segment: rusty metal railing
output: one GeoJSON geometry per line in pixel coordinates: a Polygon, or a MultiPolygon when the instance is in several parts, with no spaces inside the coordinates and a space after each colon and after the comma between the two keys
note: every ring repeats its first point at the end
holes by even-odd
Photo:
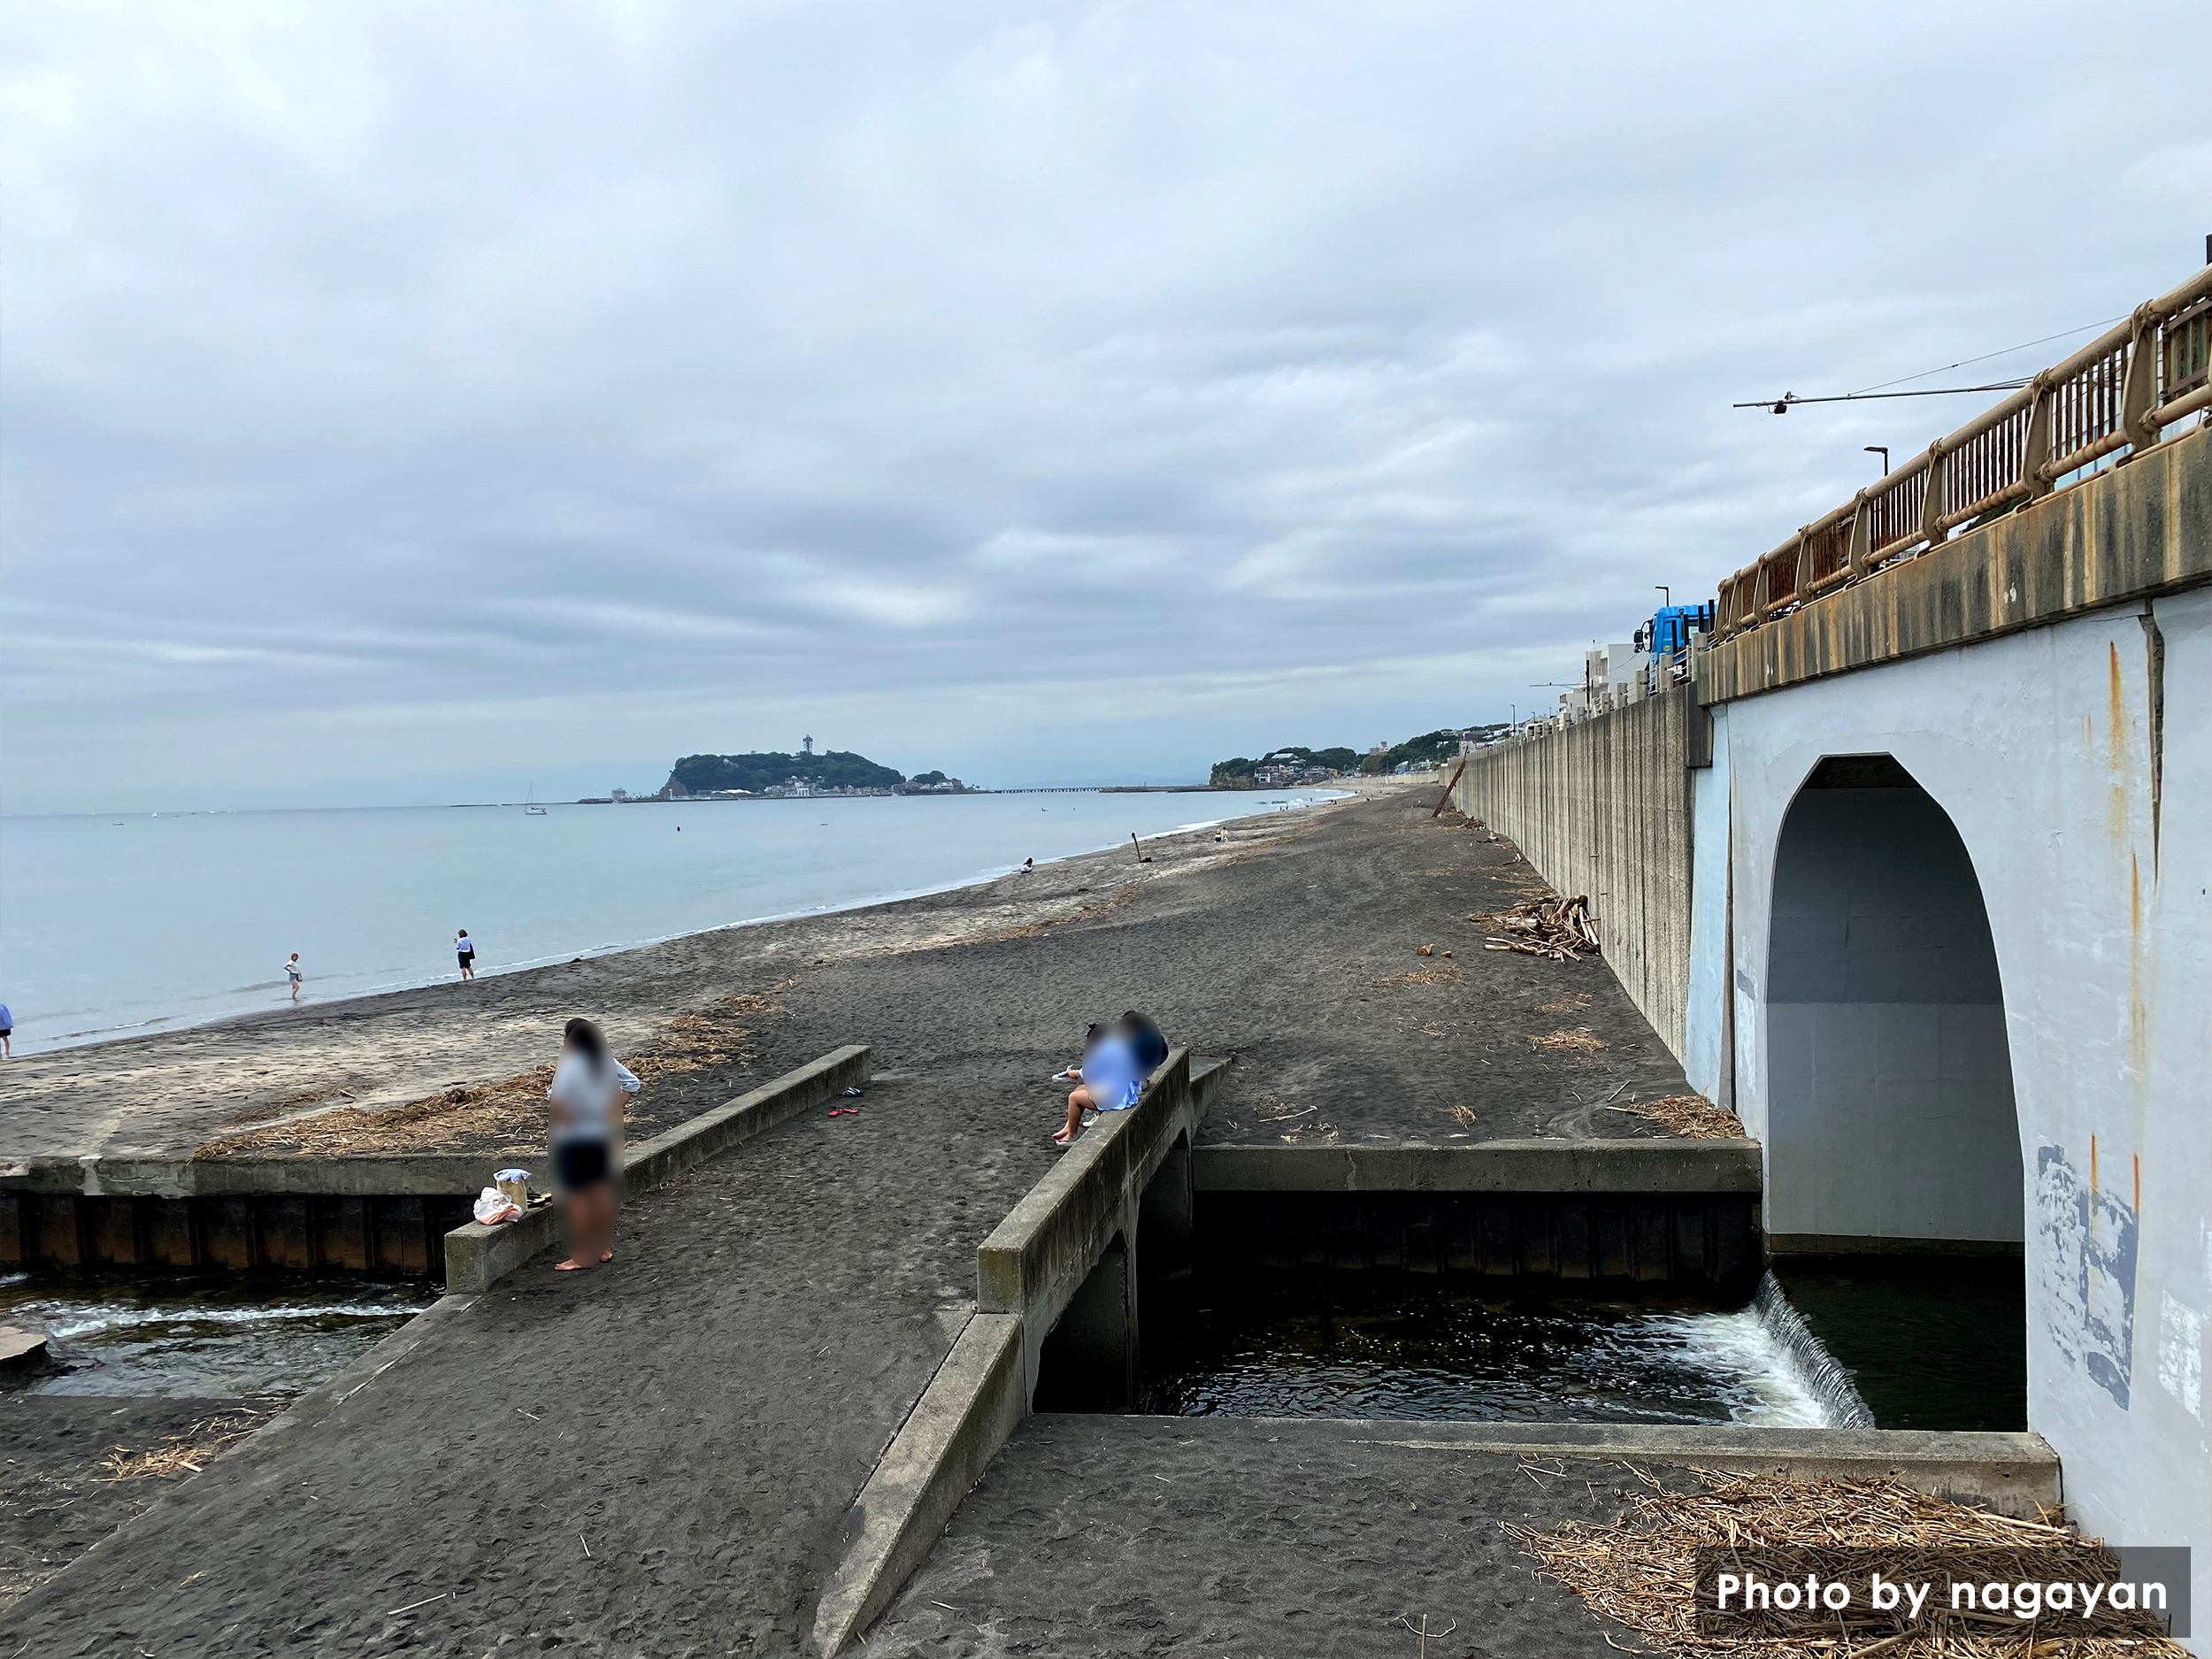
{"type": "Polygon", "coordinates": [[[2212,406],[2212,264],[2169,293],[2139,306],[2127,320],[2045,371],[2019,390],[1721,582],[1717,610],[1717,635],[1737,634],[1941,543],[1956,530],[2052,493],[2062,478],[2124,449],[2139,452],[2157,444],[2169,426],[2212,406]]]}

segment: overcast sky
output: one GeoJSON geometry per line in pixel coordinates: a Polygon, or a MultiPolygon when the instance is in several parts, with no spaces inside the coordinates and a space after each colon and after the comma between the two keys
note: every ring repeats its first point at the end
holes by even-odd
{"type": "MultiPolygon", "coordinates": [[[[991,784],[1199,778],[1210,760],[1290,741],[1364,744],[1548,703],[1593,638],[1624,639],[1665,584],[1692,599],[1875,473],[1863,443],[1916,449],[1984,400],[1932,399],[1765,415],[1734,399],[1849,390],[2121,314],[2196,267],[2212,218],[2204,4],[1535,5],[1263,4],[125,6],[16,0],[0,13],[0,757],[5,810],[399,803],[656,787],[677,754],[825,743],[991,784]]],[[[2084,334],[1922,383],[2030,372],[2084,334]]]]}

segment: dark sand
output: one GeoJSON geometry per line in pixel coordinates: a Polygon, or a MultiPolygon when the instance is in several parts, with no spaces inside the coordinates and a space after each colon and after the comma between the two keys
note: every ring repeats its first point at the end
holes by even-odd
{"type": "Polygon", "coordinates": [[[0,1396],[0,1608],[53,1575],[188,1477],[184,1472],[112,1481],[104,1465],[111,1453],[137,1454],[161,1450],[170,1440],[212,1419],[237,1420],[243,1416],[239,1401],[27,1394],[12,1391],[0,1396]]]}
{"type": "MultiPolygon", "coordinates": [[[[715,1099],[852,1040],[872,1042],[879,1079],[856,1118],[803,1117],[644,1199],[626,1213],[613,1270],[557,1277],[545,1256],[482,1299],[449,1301],[0,1617],[0,1653],[184,1655],[337,1651],[483,1655],[502,1645],[614,1655],[800,1653],[843,1513],[967,1315],[976,1244],[1049,1166],[1061,1092],[1048,1082],[1087,1019],[1143,1005],[1200,1053],[1236,1053],[1210,1133],[1239,1141],[1655,1133],[1596,1103],[1679,1092],[1680,1074],[1604,967],[1484,953],[1465,913],[1503,907],[1533,882],[1506,849],[1429,819],[1427,790],[1257,823],[1225,850],[1203,839],[1158,850],[1133,894],[1114,892],[1128,865],[1062,866],[1064,894],[1008,913],[990,889],[813,922],[709,935],[649,953],[319,1010],[311,1019],[243,1021],[177,1038],[202,1085],[225,1064],[300,1075],[336,1051],[409,1054],[408,1033],[438,1052],[439,1079],[501,1077],[544,1057],[559,1017],[580,1008],[644,1029],[653,997],[781,988],[746,1077],[716,1081],[715,1099]],[[1464,983],[1386,988],[1372,982],[1420,966],[1418,942],[1454,949],[1464,983]],[[1531,1035],[1586,1025],[1609,1046],[1590,1056],[1534,1050],[1531,1035]]],[[[147,1111],[144,1090],[170,1062],[138,1042],[67,1056],[100,1103],[73,1119],[104,1144],[165,1132],[191,1139],[219,1101],[147,1111]]],[[[1379,1560],[1361,1593],[1377,1609],[1404,1593],[1379,1560]]],[[[1463,1501],[1473,1511],[1504,1493],[1475,1484],[1463,1501]]],[[[1056,1651],[1088,1649],[1075,1624],[1056,1651]]]]}
{"type": "Polygon", "coordinates": [[[1421,1425],[1042,1415],[1027,1419],[962,1507],[933,1553],[867,1636],[868,1655],[1146,1655],[1171,1654],[1344,1659],[1417,1655],[1419,1643],[1402,1620],[1453,1632],[1427,1645],[1431,1659],[1598,1659],[1616,1650],[1648,1651],[1625,1627],[1594,1614],[1556,1582],[1542,1578],[1499,1527],[1502,1520],[1544,1528],[1612,1523],[1630,1506],[1619,1493],[1646,1489],[1615,1463],[1523,1458],[1419,1446],[1421,1425]]]}
{"type": "Polygon", "coordinates": [[[253,1017],[171,1034],[27,1056],[0,1073],[0,1161],[99,1152],[181,1155],[250,1121],[341,1106],[394,1106],[454,1084],[488,1084],[550,1061],[570,1013],[600,1018],[625,1053],[648,1043],[674,1017],[734,994],[767,994],[784,1012],[747,1019],[754,1060],[661,1079],[641,1097],[633,1134],[652,1133],[848,1041],[873,1043],[876,1067],[956,1077],[983,1056],[1021,1055],[1048,1074],[1068,1060],[1087,1020],[1140,1006],[1197,1052],[1238,1057],[1207,1132],[1214,1140],[1319,1142],[1664,1133],[1612,1105],[1684,1092],[1681,1072],[1601,960],[1567,964],[1486,950],[1468,913],[1504,909],[1542,886],[1513,849],[1429,817],[1433,785],[1341,805],[1240,821],[1220,846],[1208,831],[1148,843],[1153,864],[1102,853],[955,893],[835,915],[718,932],[572,964],[253,1017]],[[1532,1038],[1585,1026],[1608,1047],[1590,1053],[1532,1049],[1532,1038]],[[1442,975],[1459,983],[1379,985],[1410,972],[1442,975]],[[1417,957],[1424,942],[1455,956],[1417,957]]]}

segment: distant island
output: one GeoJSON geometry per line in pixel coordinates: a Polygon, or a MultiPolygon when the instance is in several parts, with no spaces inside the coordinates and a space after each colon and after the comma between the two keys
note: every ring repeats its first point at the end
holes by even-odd
{"type": "Polygon", "coordinates": [[[1379,743],[1363,754],[1347,747],[1313,749],[1300,745],[1281,746],[1256,759],[1239,757],[1213,764],[1210,780],[1210,787],[1228,789],[1257,789],[1327,782],[1349,775],[1386,775],[1433,770],[1458,757],[1463,741],[1479,745],[1494,741],[1509,729],[1506,722],[1463,728],[1440,728],[1396,744],[1379,743]]]}
{"type": "Polygon", "coordinates": [[[851,751],[812,752],[810,743],[801,753],[753,752],[732,755],[694,754],[677,760],[657,798],[672,800],[727,798],[799,798],[909,795],[949,795],[977,792],[940,770],[925,771],[910,778],[851,751]]]}

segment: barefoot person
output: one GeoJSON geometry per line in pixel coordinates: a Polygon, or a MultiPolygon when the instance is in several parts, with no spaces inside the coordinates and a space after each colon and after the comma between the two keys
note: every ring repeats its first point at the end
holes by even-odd
{"type": "Polygon", "coordinates": [[[1069,1072],[1081,1080],[1069,1096],[1066,1125],[1051,1138],[1063,1148],[1071,1145],[1079,1133],[1086,1111],[1103,1112],[1126,1110],[1135,1105],[1145,1081],[1129,1033],[1118,1023],[1111,1027],[1090,1026],[1081,1063],[1069,1072]]]}
{"type": "Polygon", "coordinates": [[[0,1002],[0,1054],[12,1058],[12,1016],[6,1005],[0,1002]]]}
{"type": "Polygon", "coordinates": [[[283,966],[289,983],[290,1000],[296,1002],[299,997],[302,982],[302,971],[298,951],[294,951],[283,966]]]}
{"type": "Polygon", "coordinates": [[[548,1092],[552,1125],[551,1148],[557,1181],[566,1198],[572,1253],[556,1270],[572,1272],[611,1261],[616,1211],[613,1166],[622,1095],[638,1092],[641,1081],[609,1053],[603,1033],[592,1021],[579,1017],[566,1022],[562,1052],[548,1092]]]}
{"type": "Polygon", "coordinates": [[[465,927],[457,931],[454,942],[460,974],[463,980],[472,980],[475,948],[465,927]]]}

